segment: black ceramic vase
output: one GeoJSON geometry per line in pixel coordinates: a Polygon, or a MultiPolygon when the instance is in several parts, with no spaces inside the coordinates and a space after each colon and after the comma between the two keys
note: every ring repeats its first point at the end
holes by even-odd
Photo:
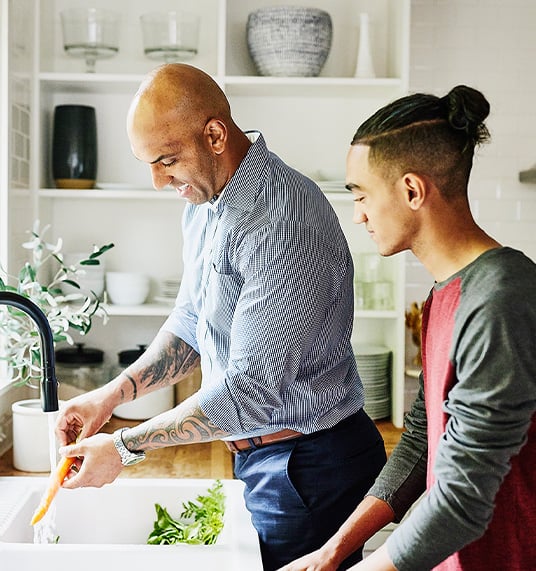
{"type": "Polygon", "coordinates": [[[84,189],[93,188],[96,180],[97,168],[97,134],[95,109],[89,106],[81,105],[60,105],[55,107],[54,116],[52,151],[52,172],[57,188],[69,188],[84,189]]]}

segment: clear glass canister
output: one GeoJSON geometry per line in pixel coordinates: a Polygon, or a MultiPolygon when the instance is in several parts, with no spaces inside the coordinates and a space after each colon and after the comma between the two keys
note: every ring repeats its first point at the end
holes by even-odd
{"type": "Polygon", "coordinates": [[[81,342],[73,347],[56,350],[56,375],[60,384],[64,383],[85,391],[88,391],[103,385],[110,380],[110,368],[105,364],[103,351],[95,348],[86,348],[81,342]]]}

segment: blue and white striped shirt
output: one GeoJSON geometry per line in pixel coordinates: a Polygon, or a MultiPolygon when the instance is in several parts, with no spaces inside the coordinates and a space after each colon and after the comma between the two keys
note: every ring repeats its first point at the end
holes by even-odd
{"type": "Polygon", "coordinates": [[[249,133],[254,142],[217,202],[186,206],[182,223],[184,246],[184,274],[174,310],[161,328],[180,337],[200,354],[202,375],[199,403],[205,415],[219,427],[231,433],[233,439],[261,435],[288,428],[307,433],[330,427],[363,407],[364,396],[350,341],[353,318],[353,265],[347,242],[332,207],[315,183],[289,167],[268,150],[261,133],[249,133]]]}

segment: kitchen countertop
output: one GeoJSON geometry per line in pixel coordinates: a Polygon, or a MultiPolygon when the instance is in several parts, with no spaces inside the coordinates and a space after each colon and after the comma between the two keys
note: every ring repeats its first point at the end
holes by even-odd
{"type": "MultiPolygon", "coordinates": [[[[207,443],[193,444],[165,448],[148,452],[146,461],[125,469],[121,472],[120,477],[148,478],[192,478],[229,479],[233,478],[233,465],[232,454],[220,440],[207,443]]],[[[388,456],[398,441],[403,430],[395,428],[389,420],[376,421],[376,423],[384,439],[388,456]]],[[[43,473],[31,473],[15,470],[12,461],[12,452],[10,448],[0,459],[0,476],[43,476],[43,473]]],[[[120,427],[137,425],[139,421],[130,421],[113,417],[101,431],[110,433],[120,427]]]]}
{"type": "MultiPolygon", "coordinates": [[[[213,442],[170,447],[148,452],[146,461],[124,469],[119,477],[148,478],[159,478],[163,477],[178,478],[186,478],[233,479],[232,454],[221,441],[213,441],[213,442]]],[[[0,476],[43,476],[45,473],[33,473],[18,471],[13,466],[11,448],[0,459],[0,476]]],[[[140,423],[137,421],[130,421],[114,417],[103,427],[102,432],[110,433],[122,426],[132,426],[140,423]]]]}

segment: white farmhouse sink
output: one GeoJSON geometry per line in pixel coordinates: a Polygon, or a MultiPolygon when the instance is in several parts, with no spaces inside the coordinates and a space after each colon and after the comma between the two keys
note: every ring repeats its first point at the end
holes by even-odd
{"type": "Polygon", "coordinates": [[[211,546],[193,545],[158,546],[145,544],[151,530],[156,516],[154,504],[159,503],[175,517],[179,515],[183,501],[194,500],[200,494],[204,494],[215,481],[194,479],[142,479],[120,478],[112,484],[99,489],[91,488],[72,490],[60,489],[55,501],[55,521],[59,544],[34,544],[33,529],[29,522],[47,483],[47,478],[23,477],[0,477],[0,568],[4,571],[19,571],[29,569],[48,571],[70,568],[80,571],[99,571],[104,568],[113,571],[154,571],[157,567],[199,571],[262,571],[258,539],[243,501],[243,484],[236,480],[222,480],[226,497],[225,524],[217,543],[211,546]]]}

